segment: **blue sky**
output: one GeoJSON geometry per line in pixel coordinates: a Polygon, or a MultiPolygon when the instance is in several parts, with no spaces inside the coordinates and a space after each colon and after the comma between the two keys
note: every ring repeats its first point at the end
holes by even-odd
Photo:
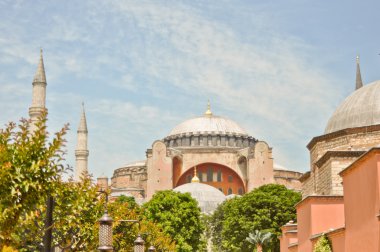
{"type": "Polygon", "coordinates": [[[56,131],[66,122],[70,123],[71,129],[67,136],[67,162],[73,166],[76,132],[80,118],[81,102],[85,102],[89,132],[89,170],[96,176],[103,175],[112,176],[113,170],[127,163],[145,158],[145,152],[155,140],[164,138],[174,126],[187,119],[202,114],[209,98],[214,113],[235,120],[252,135],[273,147],[275,162],[290,169],[305,171],[309,168],[309,155],[305,145],[315,136],[323,134],[324,128],[333,111],[355,87],[355,56],[360,53],[363,79],[366,84],[380,78],[380,39],[378,15],[380,1],[144,1],[36,1],[0,0],[0,107],[0,125],[26,117],[31,103],[32,81],[38,62],[39,48],[43,47],[47,82],[47,105],[49,112],[49,127],[51,132],[56,131]]]}

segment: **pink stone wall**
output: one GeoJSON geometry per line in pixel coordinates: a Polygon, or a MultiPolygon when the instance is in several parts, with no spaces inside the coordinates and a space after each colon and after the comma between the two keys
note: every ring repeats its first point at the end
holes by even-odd
{"type": "Polygon", "coordinates": [[[363,160],[359,160],[351,169],[343,173],[344,195],[346,222],[345,247],[347,252],[354,251],[380,251],[379,242],[379,220],[377,216],[379,213],[379,188],[380,150],[375,154],[369,153],[363,160]]]}
{"type": "Polygon", "coordinates": [[[154,141],[152,148],[152,156],[148,157],[147,164],[147,172],[148,176],[147,181],[148,186],[147,187],[147,199],[149,200],[153,195],[156,191],[167,190],[173,188],[173,183],[172,178],[173,174],[172,160],[171,158],[167,157],[167,149],[165,145],[162,141],[154,141]]]}
{"type": "Polygon", "coordinates": [[[256,188],[269,183],[274,183],[273,160],[272,155],[272,151],[269,147],[265,142],[257,142],[254,148],[254,157],[248,160],[248,181],[247,190],[248,192],[256,188]]]}
{"type": "Polygon", "coordinates": [[[344,212],[343,197],[335,196],[337,197],[325,196],[309,196],[297,205],[298,238],[298,251],[312,251],[313,245],[312,241],[310,240],[311,236],[321,233],[327,232],[331,229],[335,229],[340,228],[344,226],[344,212]]]}

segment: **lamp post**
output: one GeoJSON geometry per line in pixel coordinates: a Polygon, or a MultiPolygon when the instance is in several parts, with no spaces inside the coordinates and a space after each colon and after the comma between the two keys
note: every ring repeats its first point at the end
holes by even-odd
{"type": "Polygon", "coordinates": [[[105,207],[105,211],[103,215],[99,220],[99,245],[98,250],[101,251],[113,251],[112,240],[112,226],[113,220],[108,214],[107,210],[108,196],[107,192],[103,191],[99,191],[99,193],[104,193],[106,196],[105,207]]]}
{"type": "Polygon", "coordinates": [[[134,242],[134,252],[144,252],[144,246],[145,242],[144,241],[141,237],[139,233],[138,236],[136,240],[134,242]]]}

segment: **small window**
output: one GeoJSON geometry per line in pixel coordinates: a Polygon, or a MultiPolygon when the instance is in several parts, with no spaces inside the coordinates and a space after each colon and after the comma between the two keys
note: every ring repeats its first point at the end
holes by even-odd
{"type": "Polygon", "coordinates": [[[229,175],[228,178],[228,182],[231,182],[229,183],[233,182],[233,178],[232,175],[229,175]]]}
{"type": "Polygon", "coordinates": [[[220,170],[218,170],[217,177],[217,182],[222,182],[222,171],[220,170]]]}
{"type": "Polygon", "coordinates": [[[228,188],[228,195],[232,194],[232,189],[230,188],[228,188]]]}
{"type": "Polygon", "coordinates": [[[198,171],[197,173],[198,179],[199,177],[200,182],[203,182],[203,179],[202,172],[198,171]]]}
{"type": "Polygon", "coordinates": [[[192,179],[192,176],[191,175],[187,175],[186,180],[187,183],[190,183],[192,179]]]}
{"type": "Polygon", "coordinates": [[[238,189],[238,194],[241,195],[243,194],[243,189],[241,188],[238,189]]]}
{"type": "Polygon", "coordinates": [[[213,170],[210,166],[207,171],[207,182],[212,182],[213,180],[213,170]]]}

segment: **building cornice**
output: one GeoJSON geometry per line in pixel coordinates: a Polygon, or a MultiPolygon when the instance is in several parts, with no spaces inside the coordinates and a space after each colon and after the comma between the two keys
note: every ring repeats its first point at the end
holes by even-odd
{"type": "Polygon", "coordinates": [[[336,158],[355,157],[359,157],[367,151],[327,151],[324,155],[315,162],[315,165],[319,168],[320,168],[329,160],[334,157],[336,158]]]}
{"type": "Polygon", "coordinates": [[[329,140],[346,135],[354,134],[359,133],[365,132],[367,133],[376,131],[380,131],[380,123],[376,125],[366,126],[350,128],[341,130],[334,132],[314,137],[307,145],[307,147],[310,151],[315,145],[315,144],[321,141],[329,140]]]}
{"type": "Polygon", "coordinates": [[[302,205],[311,200],[316,199],[328,201],[339,201],[343,200],[343,196],[335,195],[309,195],[297,203],[295,205],[296,208],[302,205]]]}
{"type": "Polygon", "coordinates": [[[358,164],[362,162],[368,158],[371,154],[380,154],[380,147],[374,147],[367,151],[364,151],[354,162],[344,169],[339,173],[340,176],[344,176],[345,175],[354,168],[358,166],[358,164]]]}

